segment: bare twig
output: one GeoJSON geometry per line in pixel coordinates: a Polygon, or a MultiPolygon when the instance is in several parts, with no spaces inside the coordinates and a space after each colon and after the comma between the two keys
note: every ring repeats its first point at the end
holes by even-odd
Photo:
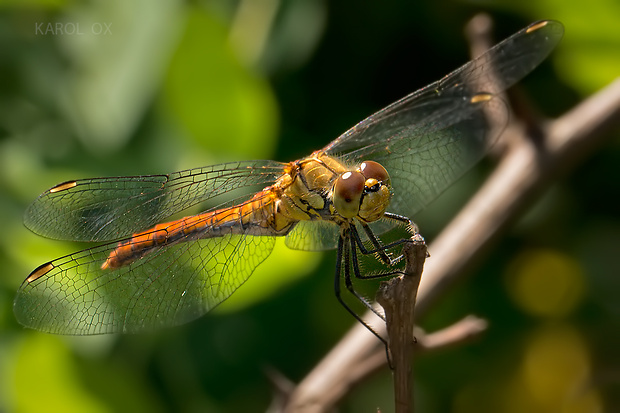
{"type": "Polygon", "coordinates": [[[265,376],[271,381],[273,392],[273,396],[271,404],[267,410],[267,413],[272,413],[281,412],[286,404],[289,396],[294,389],[294,383],[287,378],[282,373],[271,366],[266,366],[263,368],[265,376]]]}
{"type": "Polygon", "coordinates": [[[406,260],[406,266],[404,274],[382,283],[377,295],[377,301],[385,310],[389,349],[393,369],[395,398],[395,412],[400,413],[413,412],[413,392],[412,359],[414,339],[413,335],[414,325],[414,311],[417,292],[427,254],[427,250],[425,242],[421,235],[417,234],[413,238],[413,242],[405,244],[403,250],[406,260]]]}
{"type": "Polygon", "coordinates": [[[493,22],[490,16],[484,13],[480,13],[472,18],[465,27],[465,33],[468,39],[470,46],[470,55],[475,58],[481,55],[493,46],[491,39],[491,33],[493,29],[493,22]]]}
{"type": "Polygon", "coordinates": [[[416,351],[419,353],[430,351],[435,351],[450,347],[456,346],[472,340],[477,337],[487,329],[488,325],[486,320],[470,315],[447,327],[434,333],[426,334],[416,334],[417,342],[416,351]]]}
{"type": "MultiPolygon", "coordinates": [[[[360,324],[360,328],[352,328],[339,343],[329,353],[318,366],[309,373],[290,395],[288,404],[283,410],[284,412],[307,413],[315,413],[328,411],[358,382],[367,377],[369,373],[376,370],[377,363],[385,366],[386,359],[384,350],[379,340],[360,324]],[[379,356],[375,350],[381,348],[379,356]]],[[[369,312],[361,318],[375,331],[382,331],[385,336],[385,324],[374,314],[369,312]]]]}
{"type": "Polygon", "coordinates": [[[413,377],[411,373],[411,364],[413,357],[413,313],[415,306],[415,301],[427,254],[426,243],[420,234],[416,234],[413,238],[413,242],[404,245],[403,252],[407,261],[404,274],[400,275],[382,283],[377,294],[377,302],[384,308],[388,337],[389,351],[394,373],[394,402],[396,413],[408,413],[413,411],[413,377]]]}

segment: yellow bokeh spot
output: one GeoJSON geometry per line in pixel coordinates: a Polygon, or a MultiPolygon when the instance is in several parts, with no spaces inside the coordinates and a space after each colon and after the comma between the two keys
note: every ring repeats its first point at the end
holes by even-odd
{"type": "Polygon", "coordinates": [[[557,251],[549,250],[536,250],[522,253],[517,256],[509,267],[507,273],[508,290],[515,303],[525,311],[533,315],[548,317],[561,317],[565,316],[575,309],[584,295],[585,287],[583,270],[578,262],[571,257],[557,251]]]}
{"type": "Polygon", "coordinates": [[[597,390],[591,386],[590,372],[591,368],[588,350],[580,334],[573,328],[567,325],[547,325],[532,335],[525,349],[525,353],[516,380],[520,385],[523,397],[530,400],[536,411],[579,412],[597,412],[602,411],[602,401],[597,390]]]}
{"type": "Polygon", "coordinates": [[[530,393],[537,399],[541,401],[548,400],[558,400],[577,393],[580,389],[587,385],[587,379],[589,375],[590,367],[588,352],[579,334],[573,329],[567,326],[547,326],[533,335],[530,340],[525,352],[521,373],[530,393]]]}
{"type": "Polygon", "coordinates": [[[453,399],[452,411],[460,413],[478,412],[519,413],[523,412],[534,413],[556,412],[561,413],[598,413],[603,411],[604,404],[599,390],[593,386],[592,369],[589,351],[580,333],[569,325],[552,322],[545,324],[528,337],[524,344],[522,355],[515,363],[516,368],[506,376],[502,375],[468,383],[453,399]]]}

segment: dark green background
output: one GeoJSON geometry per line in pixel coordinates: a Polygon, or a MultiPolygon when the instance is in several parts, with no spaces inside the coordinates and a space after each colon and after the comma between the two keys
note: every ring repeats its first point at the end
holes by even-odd
{"type": "MultiPolygon", "coordinates": [[[[230,160],[265,158],[288,162],[321,147],[372,112],[450,72],[469,59],[463,28],[472,15],[483,10],[493,15],[497,39],[506,37],[533,21],[550,17],[564,22],[567,35],[554,54],[519,87],[545,116],[557,116],[614,80],[620,66],[619,4],[609,1],[546,0],[534,3],[499,1],[368,2],[295,0],[278,2],[176,1],[30,1],[0,2],[0,227],[0,411],[201,411],[242,412],[267,410],[273,393],[264,369],[271,368],[298,382],[354,323],[333,297],[332,282],[335,254],[292,252],[280,247],[235,296],[213,313],[185,326],[151,334],[127,336],[59,337],[23,329],[13,318],[12,301],[15,290],[32,269],[44,262],[86,246],[37,238],[21,225],[21,216],[27,204],[51,185],[70,179],[112,175],[160,173],[230,160]]],[[[471,277],[440,301],[423,323],[431,332],[472,313],[489,320],[490,329],[478,342],[418,358],[416,366],[416,399],[422,412],[593,412],[620,409],[620,298],[619,133],[577,168],[560,177],[497,243],[471,272],[471,277]]],[[[481,183],[490,168],[488,161],[483,168],[472,172],[416,220],[430,241],[481,183]]],[[[355,388],[342,404],[342,412],[392,411],[391,375],[387,369],[355,388]]]]}

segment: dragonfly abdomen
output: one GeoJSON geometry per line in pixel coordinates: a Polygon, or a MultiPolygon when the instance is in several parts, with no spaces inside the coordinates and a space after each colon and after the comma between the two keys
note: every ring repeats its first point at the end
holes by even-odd
{"type": "Polygon", "coordinates": [[[228,235],[286,235],[292,226],[292,222],[282,227],[280,220],[275,221],[273,198],[266,196],[267,191],[262,191],[248,202],[232,207],[220,209],[180,219],[175,221],[159,224],[148,230],[135,234],[128,240],[119,243],[102,265],[101,269],[115,269],[129,264],[160,247],[179,242],[186,242],[201,239],[220,237],[228,235]]]}

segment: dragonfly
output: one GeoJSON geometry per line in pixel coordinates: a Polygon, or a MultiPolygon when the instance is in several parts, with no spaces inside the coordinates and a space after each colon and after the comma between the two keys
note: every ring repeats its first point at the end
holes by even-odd
{"type": "Polygon", "coordinates": [[[392,251],[408,237],[388,243],[384,235],[395,229],[410,235],[418,230],[410,218],[421,210],[483,157],[507,123],[508,110],[501,94],[540,64],[563,37],[563,25],[550,19],[531,24],[438,81],[408,95],[358,123],[322,149],[292,162],[252,161],[226,163],[165,174],[71,180],[54,186],[39,196],[25,211],[24,223],[32,232],[54,239],[95,242],[99,245],[41,264],[29,274],[17,291],[13,309],[18,321],[26,327],[50,333],[77,335],[137,332],[175,326],[196,319],[219,305],[244,283],[271,252],[278,237],[284,237],[288,248],[307,250],[337,249],[335,292],[339,301],[355,315],[342,297],[349,292],[371,308],[367,299],[356,292],[351,279],[374,277],[361,271],[360,257],[369,257],[385,267],[384,277],[403,257],[392,251]],[[200,213],[177,220],[169,217],[207,202],[218,205],[200,213]]]}

